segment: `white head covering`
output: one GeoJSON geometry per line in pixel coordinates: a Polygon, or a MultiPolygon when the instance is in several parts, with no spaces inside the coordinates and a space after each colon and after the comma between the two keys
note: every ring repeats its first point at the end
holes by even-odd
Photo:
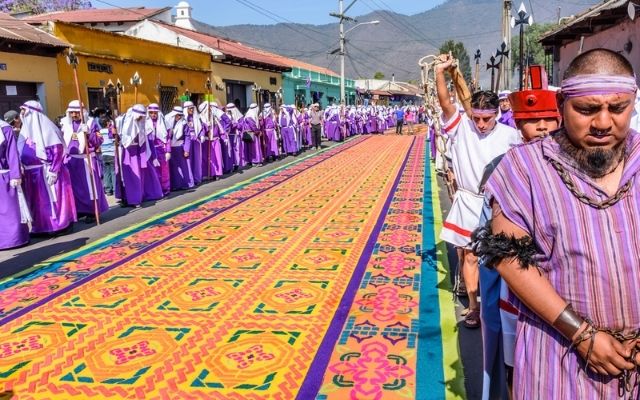
{"type": "Polygon", "coordinates": [[[245,118],[253,119],[256,123],[258,123],[259,113],[259,109],[257,104],[255,103],[251,103],[249,107],[249,108],[245,114],[245,118]]]}
{"type": "Polygon", "coordinates": [[[122,144],[124,148],[131,146],[136,138],[138,138],[138,145],[142,145],[146,143],[146,134],[144,117],[146,117],[146,108],[141,104],[137,104],[128,109],[125,115],[120,122],[119,130],[122,140],[122,144]],[[143,120],[138,120],[141,116],[143,120]]]}
{"type": "Polygon", "coordinates": [[[282,127],[286,127],[291,126],[291,122],[292,118],[291,114],[288,109],[288,106],[282,106],[280,107],[279,118],[278,117],[279,123],[283,116],[284,116],[285,121],[286,121],[284,125],[279,125],[282,127]]]}
{"type": "MultiPolygon", "coordinates": [[[[193,127],[196,135],[200,135],[199,134],[202,128],[202,124],[200,118],[198,110],[195,106],[193,102],[189,101],[187,101],[183,103],[183,107],[184,119],[187,120],[188,118],[188,111],[189,107],[194,109],[193,116],[193,127]]],[[[189,121],[185,121],[186,124],[189,121]]]]}
{"type": "MultiPolygon", "coordinates": [[[[89,127],[90,125],[88,113],[85,107],[81,104],[79,100],[73,100],[68,105],[65,116],[61,120],[61,127],[66,146],[69,145],[75,132],[73,128],[73,121],[70,115],[71,112],[83,112],[83,118],[82,119],[89,127]]],[[[86,137],[84,133],[76,135],[78,142],[78,147],[80,154],[85,152],[86,137]]]]}
{"type": "Polygon", "coordinates": [[[25,114],[21,116],[22,123],[22,127],[20,131],[20,135],[24,140],[34,142],[36,149],[36,156],[43,161],[47,160],[46,147],[62,144],[66,148],[62,134],[57,126],[43,114],[41,104],[34,100],[25,102],[21,107],[25,114]]]}
{"type": "Polygon", "coordinates": [[[235,104],[231,103],[228,103],[226,107],[227,111],[230,111],[233,122],[238,122],[243,116],[241,112],[236,108],[235,104]]]}
{"type": "MultiPolygon", "coordinates": [[[[214,106],[214,103],[208,102],[210,101],[205,101],[199,105],[198,110],[200,113],[201,122],[208,124],[211,117],[212,122],[217,125],[220,131],[224,130],[223,129],[220,120],[222,113],[220,109],[214,106]]],[[[213,137],[213,131],[207,133],[207,137],[213,137]]]]}
{"type": "Polygon", "coordinates": [[[262,114],[263,118],[267,118],[272,116],[273,115],[273,111],[272,107],[270,103],[265,103],[263,107],[262,114]]]}
{"type": "Polygon", "coordinates": [[[185,122],[184,118],[183,118],[176,122],[175,116],[179,115],[183,116],[183,108],[180,106],[174,106],[171,112],[165,116],[165,124],[167,128],[172,130],[172,141],[181,140],[183,136],[184,132],[184,126],[185,122]]]}
{"type": "Polygon", "coordinates": [[[147,111],[147,116],[145,126],[145,131],[147,135],[151,134],[155,132],[155,137],[161,141],[162,143],[166,143],[168,138],[168,133],[167,128],[165,122],[165,118],[159,107],[157,103],[153,103],[148,106],[147,111]],[[155,128],[152,120],[149,114],[150,111],[155,111],[158,113],[158,117],[155,128]]]}

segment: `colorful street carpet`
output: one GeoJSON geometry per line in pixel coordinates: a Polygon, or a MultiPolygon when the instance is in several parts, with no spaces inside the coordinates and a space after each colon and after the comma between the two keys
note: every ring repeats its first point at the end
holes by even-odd
{"type": "Polygon", "coordinates": [[[26,275],[0,282],[0,397],[23,399],[123,398],[134,399],[435,399],[464,398],[463,379],[459,359],[454,311],[448,284],[445,245],[435,241],[442,222],[434,173],[427,159],[425,136],[362,136],[335,147],[302,159],[53,260],[40,264],[26,275]]]}

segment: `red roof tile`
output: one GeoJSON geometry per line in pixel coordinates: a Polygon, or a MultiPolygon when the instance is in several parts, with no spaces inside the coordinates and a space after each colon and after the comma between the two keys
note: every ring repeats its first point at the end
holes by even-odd
{"type": "Polygon", "coordinates": [[[196,41],[210,48],[218,50],[227,56],[235,57],[241,59],[270,65],[282,69],[287,69],[292,68],[290,64],[282,60],[283,57],[250,47],[238,42],[227,39],[201,33],[158,21],[154,21],[175,32],[181,35],[196,41]]]}
{"type": "Polygon", "coordinates": [[[133,7],[129,8],[88,9],[69,11],[59,11],[35,15],[23,18],[23,20],[32,23],[41,23],[49,21],[60,21],[74,23],[91,23],[114,22],[134,22],[152,18],[161,13],[171,9],[171,7],[159,8],[133,7]]]}
{"type": "Polygon", "coordinates": [[[34,27],[23,21],[16,19],[5,13],[0,13],[0,38],[16,41],[47,45],[53,47],[69,47],[69,45],[50,34],[34,27]]]}

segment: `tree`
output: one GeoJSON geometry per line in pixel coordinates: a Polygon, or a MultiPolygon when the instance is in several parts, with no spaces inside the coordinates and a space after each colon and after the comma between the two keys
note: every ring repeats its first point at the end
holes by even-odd
{"type": "Polygon", "coordinates": [[[446,54],[451,52],[454,58],[458,60],[458,67],[464,77],[466,82],[470,83],[472,79],[470,60],[469,56],[462,42],[455,42],[452,40],[448,40],[441,46],[439,50],[440,54],[446,54]]]}
{"type": "MultiPolygon", "coordinates": [[[[544,65],[545,61],[545,56],[544,49],[539,41],[542,35],[557,26],[555,23],[540,24],[535,23],[530,26],[524,26],[524,63],[531,65],[540,64],[544,65]]],[[[511,61],[513,69],[516,70],[519,68],[519,57],[520,50],[519,46],[520,40],[518,27],[518,35],[513,36],[512,42],[511,61]]]]}
{"type": "Polygon", "coordinates": [[[79,9],[84,9],[93,7],[90,0],[0,0],[0,11],[8,13],[21,12],[30,12],[37,14],[54,11],[69,11],[79,9]]]}
{"type": "Polygon", "coordinates": [[[375,73],[373,79],[376,79],[381,80],[385,78],[385,77],[384,73],[383,73],[379,71],[375,73]]]}

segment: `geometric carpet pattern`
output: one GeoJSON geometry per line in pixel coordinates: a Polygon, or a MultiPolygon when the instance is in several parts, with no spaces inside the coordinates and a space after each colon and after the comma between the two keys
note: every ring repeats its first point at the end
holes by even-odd
{"type": "Polygon", "coordinates": [[[24,277],[7,280],[0,287],[0,390],[19,399],[155,398],[170,399],[340,399],[421,398],[434,389],[423,386],[433,379],[444,396],[447,378],[441,328],[446,317],[431,315],[433,327],[423,325],[427,303],[443,295],[425,286],[425,266],[431,269],[434,284],[441,279],[435,238],[434,204],[424,213],[426,201],[431,201],[429,170],[423,137],[373,137],[360,137],[120,233],[88,247],[47,262],[24,277]],[[416,366],[425,355],[440,369],[434,376],[422,376],[416,366]]]}

